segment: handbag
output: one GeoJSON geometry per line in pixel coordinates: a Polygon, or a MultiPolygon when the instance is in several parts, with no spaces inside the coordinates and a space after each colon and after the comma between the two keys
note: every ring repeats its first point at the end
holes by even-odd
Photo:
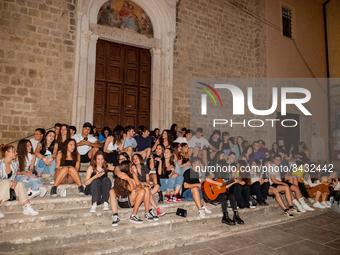
{"type": "Polygon", "coordinates": [[[179,216],[183,217],[187,217],[187,210],[181,208],[177,208],[176,215],[179,216]]]}
{"type": "Polygon", "coordinates": [[[14,189],[10,188],[9,193],[10,193],[10,197],[8,201],[12,201],[16,200],[16,195],[14,189]]]}

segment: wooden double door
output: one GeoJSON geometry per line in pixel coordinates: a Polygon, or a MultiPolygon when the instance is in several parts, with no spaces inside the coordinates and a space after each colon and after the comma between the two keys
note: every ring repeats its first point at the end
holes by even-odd
{"type": "Polygon", "coordinates": [[[107,125],[112,129],[118,125],[126,126],[131,125],[137,128],[140,124],[149,127],[150,123],[151,64],[151,55],[149,50],[129,46],[110,42],[98,39],[96,51],[95,91],[94,98],[94,109],[93,124],[100,130],[107,125]]]}

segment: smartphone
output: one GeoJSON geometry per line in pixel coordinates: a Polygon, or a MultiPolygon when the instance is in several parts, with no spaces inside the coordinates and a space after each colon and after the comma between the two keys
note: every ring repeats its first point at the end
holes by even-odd
{"type": "Polygon", "coordinates": [[[88,137],[86,137],[82,140],[87,141],[88,139],[88,137]]]}

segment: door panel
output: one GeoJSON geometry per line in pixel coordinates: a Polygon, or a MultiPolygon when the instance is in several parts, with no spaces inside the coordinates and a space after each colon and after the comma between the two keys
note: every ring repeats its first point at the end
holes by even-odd
{"type": "Polygon", "coordinates": [[[117,125],[122,125],[124,126],[131,125],[135,127],[142,125],[149,127],[150,123],[150,101],[151,79],[151,55],[149,50],[137,48],[101,40],[98,40],[97,45],[96,67],[95,86],[95,97],[93,123],[99,131],[105,126],[109,126],[112,130],[117,125]]]}
{"type": "MultiPolygon", "coordinates": [[[[276,124],[276,141],[279,146],[280,144],[280,140],[284,141],[284,146],[286,146],[289,144],[293,144],[296,151],[295,152],[297,153],[298,144],[300,141],[300,132],[299,119],[299,115],[297,114],[293,114],[287,113],[287,115],[282,117],[280,113],[277,114],[277,119],[281,120],[276,124]],[[281,121],[285,119],[292,119],[296,121],[297,121],[298,125],[295,127],[284,127],[281,125],[281,121]]],[[[286,121],[285,120],[284,125],[289,126],[294,126],[296,122],[292,121],[286,121]]]]}

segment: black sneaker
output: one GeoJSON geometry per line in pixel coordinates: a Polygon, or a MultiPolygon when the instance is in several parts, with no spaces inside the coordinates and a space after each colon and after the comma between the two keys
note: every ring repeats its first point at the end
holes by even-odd
{"type": "Polygon", "coordinates": [[[163,203],[164,201],[163,200],[163,196],[162,192],[158,192],[159,197],[158,202],[159,203],[163,203]]]}
{"type": "Polygon", "coordinates": [[[136,215],[131,215],[130,218],[130,222],[137,223],[137,224],[141,224],[144,222],[136,215]]]}
{"type": "Polygon", "coordinates": [[[154,220],[153,216],[149,213],[145,213],[145,218],[149,221],[153,221],[154,220]]]}
{"type": "Polygon", "coordinates": [[[80,196],[83,196],[84,194],[84,188],[82,185],[78,187],[78,191],[80,196]]]}
{"type": "Polygon", "coordinates": [[[157,215],[157,213],[156,215],[152,209],[148,211],[150,212],[149,213],[153,218],[153,220],[158,221],[159,219],[157,215]]]}
{"type": "Polygon", "coordinates": [[[118,226],[120,222],[120,218],[119,218],[118,214],[114,214],[113,217],[112,227],[113,226],[118,226]]]}
{"type": "Polygon", "coordinates": [[[51,197],[57,197],[57,187],[56,186],[52,186],[50,193],[51,197]]]}

